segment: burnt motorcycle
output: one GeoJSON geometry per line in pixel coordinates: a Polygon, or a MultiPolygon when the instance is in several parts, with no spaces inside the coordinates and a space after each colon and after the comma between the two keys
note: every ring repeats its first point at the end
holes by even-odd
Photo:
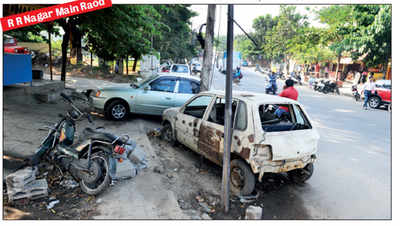
{"type": "Polygon", "coordinates": [[[30,158],[29,163],[33,166],[39,166],[43,163],[53,165],[63,173],[68,171],[72,177],[78,182],[82,191],[90,195],[97,195],[106,189],[110,183],[109,166],[109,160],[115,152],[122,154],[125,150],[129,150],[130,144],[128,135],[118,136],[102,131],[103,128],[99,127],[95,129],[89,128],[85,128],[79,141],[74,143],[76,127],[76,122],[86,116],[87,120],[93,124],[90,114],[84,112],[75,106],[71,98],[62,92],[61,95],[70,105],[72,109],[68,111],[66,115],[59,114],[61,120],[52,126],[45,126],[49,130],[48,134],[39,147],[34,156],[30,158]]]}

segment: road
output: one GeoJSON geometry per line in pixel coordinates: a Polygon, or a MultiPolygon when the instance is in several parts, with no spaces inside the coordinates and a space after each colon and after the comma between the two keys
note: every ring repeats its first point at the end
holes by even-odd
{"type": "MultiPolygon", "coordinates": [[[[300,186],[285,182],[278,189],[274,189],[263,196],[263,219],[391,219],[391,114],[385,109],[363,111],[361,102],[356,103],[354,99],[343,96],[326,95],[315,92],[306,87],[296,87],[299,91],[299,100],[305,107],[320,135],[319,150],[313,176],[305,185],[300,186]]],[[[233,90],[264,92],[264,86],[265,80],[262,74],[256,73],[251,69],[244,67],[243,72],[244,76],[239,85],[234,85],[233,90]]],[[[212,88],[223,90],[225,85],[224,75],[215,71],[212,88]]],[[[283,81],[278,81],[278,92],[282,89],[283,81]]]]}

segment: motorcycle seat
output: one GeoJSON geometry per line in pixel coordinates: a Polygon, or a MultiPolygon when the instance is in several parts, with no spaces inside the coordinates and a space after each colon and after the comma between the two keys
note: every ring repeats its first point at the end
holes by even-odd
{"type": "Polygon", "coordinates": [[[118,137],[110,133],[105,132],[103,131],[95,130],[91,128],[85,128],[82,133],[84,137],[89,138],[96,140],[102,140],[100,141],[110,142],[110,143],[117,139],[118,137]]]}

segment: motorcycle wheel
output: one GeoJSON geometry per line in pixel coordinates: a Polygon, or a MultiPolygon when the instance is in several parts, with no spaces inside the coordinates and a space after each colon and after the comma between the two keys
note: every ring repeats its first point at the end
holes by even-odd
{"type": "MultiPolygon", "coordinates": [[[[94,179],[92,175],[88,175],[87,177],[80,180],[80,186],[83,192],[90,195],[95,195],[99,194],[107,188],[110,183],[109,168],[108,162],[108,158],[105,154],[101,152],[97,152],[97,153],[92,154],[91,159],[92,165],[90,168],[90,174],[94,174],[96,176],[95,180],[92,179],[94,179]]],[[[96,151],[96,147],[94,147],[92,151],[96,151]]]]}

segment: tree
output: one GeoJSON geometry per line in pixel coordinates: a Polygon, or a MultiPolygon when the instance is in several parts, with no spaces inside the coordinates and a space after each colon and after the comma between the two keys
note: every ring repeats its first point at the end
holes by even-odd
{"type": "Polygon", "coordinates": [[[356,5],[352,7],[352,12],[354,16],[355,26],[352,33],[348,39],[353,45],[352,57],[355,59],[363,55],[363,60],[367,67],[375,67],[383,64],[384,74],[386,77],[386,70],[388,62],[391,57],[391,5],[356,5]]]}
{"type": "Polygon", "coordinates": [[[304,27],[308,26],[307,17],[295,12],[296,8],[295,6],[280,6],[280,14],[275,18],[273,18],[274,23],[272,29],[268,30],[264,38],[265,43],[263,47],[266,58],[279,62],[283,61],[287,63],[287,71],[289,66],[288,62],[290,57],[291,57],[289,49],[289,40],[298,35],[298,31],[304,27]]]}
{"type": "Polygon", "coordinates": [[[176,62],[181,62],[185,60],[185,59],[189,59],[196,55],[200,48],[197,42],[198,41],[194,41],[195,37],[194,37],[190,28],[190,19],[197,14],[189,9],[190,5],[158,5],[154,7],[161,16],[160,20],[161,24],[160,29],[160,36],[154,38],[153,44],[155,49],[161,53],[161,59],[170,59],[176,62]]]}
{"type": "Polygon", "coordinates": [[[338,77],[338,72],[341,58],[344,52],[352,50],[351,42],[347,38],[350,33],[351,33],[353,17],[351,5],[339,6],[341,5],[333,5],[317,11],[318,16],[321,22],[329,26],[325,31],[323,36],[324,42],[328,43],[329,47],[335,54],[337,58],[337,64],[335,76],[337,81],[338,77]]]}

